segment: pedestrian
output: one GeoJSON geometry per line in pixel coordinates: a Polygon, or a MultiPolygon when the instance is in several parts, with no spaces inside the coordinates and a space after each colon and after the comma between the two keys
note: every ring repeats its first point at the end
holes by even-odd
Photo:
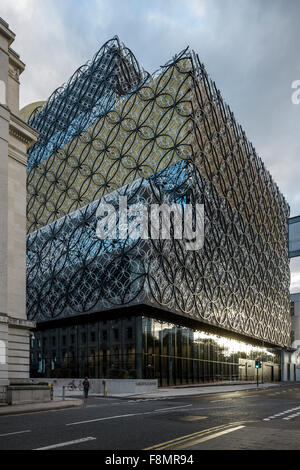
{"type": "Polygon", "coordinates": [[[86,400],[88,398],[88,394],[90,385],[88,378],[89,377],[85,377],[85,378],[82,384],[83,384],[84,392],[84,396],[86,400]]]}

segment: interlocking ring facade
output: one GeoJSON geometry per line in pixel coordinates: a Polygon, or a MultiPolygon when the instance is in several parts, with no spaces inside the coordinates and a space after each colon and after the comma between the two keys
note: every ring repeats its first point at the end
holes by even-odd
{"type": "Polygon", "coordinates": [[[27,309],[30,320],[43,321],[135,304],[147,304],[277,345],[288,345],[290,341],[289,288],[290,279],[287,240],[289,208],[284,198],[244,133],[196,54],[186,49],[151,76],[141,69],[132,53],[115,38],[107,42],[91,62],[76,72],[64,87],[54,92],[44,107],[34,112],[28,122],[41,133],[37,144],[29,150],[27,218],[28,224],[27,253],[27,309]],[[184,240],[99,240],[96,236],[96,211],[100,201],[117,205],[119,195],[127,195],[129,204],[175,202],[184,205],[188,202],[204,203],[205,212],[205,242],[202,251],[186,251],[184,240]]]}

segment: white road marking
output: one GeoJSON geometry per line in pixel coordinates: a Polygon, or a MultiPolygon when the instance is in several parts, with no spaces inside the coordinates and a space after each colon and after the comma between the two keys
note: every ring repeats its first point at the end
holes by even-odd
{"type": "Polygon", "coordinates": [[[90,420],[80,421],[79,422],[67,423],[66,426],[69,426],[83,424],[95,422],[107,420],[120,418],[136,416],[146,414],[144,413],[138,413],[134,414],[129,414],[113,416],[108,417],[98,418],[90,420]]]}
{"type": "Polygon", "coordinates": [[[35,450],[48,450],[56,448],[68,446],[76,444],[93,440],[97,440],[96,439],[95,437],[85,437],[87,438],[83,438],[75,440],[57,444],[52,445],[44,447],[42,447],[34,449],[35,450]]]}
{"type": "MultiPolygon", "coordinates": [[[[263,421],[268,421],[272,419],[275,419],[282,416],[294,412],[292,411],[296,411],[300,410],[300,406],[297,407],[283,411],[284,412],[277,413],[273,415],[263,419],[263,421]]],[[[299,414],[300,416],[300,412],[295,415],[292,415],[290,416],[294,417],[299,414]]],[[[291,417],[286,417],[282,419],[291,419],[291,417]]]]}
{"type": "Polygon", "coordinates": [[[286,420],[289,420],[294,418],[300,416],[300,412],[298,412],[298,413],[290,415],[282,419],[286,420]]]}
{"type": "Polygon", "coordinates": [[[254,394],[252,395],[248,395],[240,397],[242,400],[242,398],[246,398],[250,397],[250,398],[254,397],[259,396],[258,394],[254,394]]]}
{"type": "Polygon", "coordinates": [[[170,407],[162,409],[157,409],[153,411],[157,411],[155,412],[159,411],[167,411],[171,410],[184,408],[192,406],[192,404],[187,404],[189,405],[184,405],[172,407],[170,407]]]}
{"type": "MultiPolygon", "coordinates": [[[[239,397],[235,397],[238,399],[249,398],[255,397],[260,395],[258,394],[252,394],[250,395],[246,395],[246,396],[244,395],[239,397]]],[[[232,398],[228,398],[224,399],[221,399],[210,401],[210,403],[224,402],[227,401],[234,399],[232,398]]]]}
{"type": "Polygon", "coordinates": [[[20,431],[3,434],[0,434],[0,437],[2,437],[6,436],[19,434],[31,432],[31,430],[23,430],[25,431],[20,431]]]}
{"type": "MultiPolygon", "coordinates": [[[[153,414],[157,414],[159,412],[170,412],[174,410],[175,411],[179,408],[192,407],[192,403],[188,405],[183,405],[179,407],[174,407],[162,409],[159,409],[147,412],[132,413],[128,414],[120,415],[105,417],[82,421],[77,422],[67,423],[66,426],[70,426],[84,424],[95,422],[98,422],[108,420],[123,418],[138,416],[153,414]]],[[[199,408],[202,409],[204,408],[199,408]]]]}
{"type": "Polygon", "coordinates": [[[134,403],[143,402],[154,401],[171,400],[177,398],[175,397],[164,397],[160,398],[155,398],[137,399],[133,399],[127,400],[127,403],[134,403]]]}
{"type": "Polygon", "coordinates": [[[232,398],[226,398],[228,399],[223,399],[210,401],[210,403],[222,402],[232,400],[232,398]]]}

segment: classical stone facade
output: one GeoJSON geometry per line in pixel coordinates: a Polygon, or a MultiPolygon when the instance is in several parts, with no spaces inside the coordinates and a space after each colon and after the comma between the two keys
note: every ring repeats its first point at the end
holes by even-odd
{"type": "Polygon", "coordinates": [[[23,121],[19,116],[19,76],[24,71],[25,65],[20,59],[18,54],[10,47],[15,37],[8,24],[0,18],[0,388],[2,392],[0,399],[3,399],[5,386],[27,381],[29,377],[29,354],[30,330],[36,325],[32,322],[27,320],[26,311],[26,185],[27,150],[37,139],[38,133],[23,121]]]}

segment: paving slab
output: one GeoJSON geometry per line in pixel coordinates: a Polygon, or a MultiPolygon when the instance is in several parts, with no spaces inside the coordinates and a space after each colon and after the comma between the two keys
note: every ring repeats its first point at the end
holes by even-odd
{"type": "Polygon", "coordinates": [[[123,398],[129,397],[142,398],[156,398],[177,397],[197,395],[203,394],[211,394],[233,392],[238,391],[255,390],[264,389],[272,387],[278,387],[281,385],[278,383],[271,383],[259,384],[259,387],[257,389],[257,385],[252,383],[252,384],[227,385],[199,386],[176,387],[172,388],[160,388],[156,391],[151,393],[139,394],[116,394],[110,395],[110,397],[123,398]]]}
{"type": "Polygon", "coordinates": [[[41,411],[45,411],[59,409],[68,408],[77,406],[81,406],[83,404],[83,400],[77,399],[73,399],[71,400],[67,400],[53,401],[42,403],[36,403],[13,405],[0,405],[0,417],[3,416],[17,414],[29,413],[41,411]]]}

